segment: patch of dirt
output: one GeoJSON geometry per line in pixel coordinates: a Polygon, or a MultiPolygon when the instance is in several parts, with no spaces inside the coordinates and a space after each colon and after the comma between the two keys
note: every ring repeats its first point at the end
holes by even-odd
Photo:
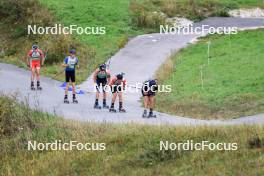
{"type": "Polygon", "coordinates": [[[192,25],[194,22],[190,20],[186,19],[188,18],[172,17],[174,18],[168,18],[167,17],[166,22],[174,26],[179,26],[184,27],[192,25]]]}

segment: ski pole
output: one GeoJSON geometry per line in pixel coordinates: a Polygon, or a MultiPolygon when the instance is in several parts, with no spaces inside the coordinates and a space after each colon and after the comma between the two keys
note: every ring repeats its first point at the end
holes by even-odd
{"type": "Polygon", "coordinates": [[[64,69],[62,70],[53,76],[51,79],[54,79],[63,73],[65,70],[64,69]]]}
{"type": "Polygon", "coordinates": [[[111,62],[111,58],[112,59],[111,57],[107,62],[106,65],[108,70],[109,70],[111,62]]]}

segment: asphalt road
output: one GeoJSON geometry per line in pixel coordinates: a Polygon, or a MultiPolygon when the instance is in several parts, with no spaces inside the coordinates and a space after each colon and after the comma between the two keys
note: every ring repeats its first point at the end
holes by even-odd
{"type": "MultiPolygon", "coordinates": [[[[93,109],[94,99],[94,93],[91,93],[93,89],[93,84],[90,76],[79,87],[86,92],[86,94],[77,96],[79,104],[63,104],[64,90],[59,86],[63,83],[48,78],[42,77],[41,81],[43,89],[42,91],[30,91],[29,84],[30,73],[13,65],[4,64],[0,64],[0,91],[7,95],[17,95],[19,101],[27,101],[32,108],[36,108],[42,111],[61,116],[68,119],[93,122],[106,123],[132,123],[154,125],[227,125],[264,123],[264,114],[229,120],[198,120],[190,118],[174,116],[157,112],[158,118],[152,119],[144,119],[141,117],[143,110],[139,101],[140,97],[140,92],[130,93],[125,93],[125,101],[124,105],[128,113],[109,113],[107,109],[99,110],[93,109]]],[[[129,85],[134,85],[142,82],[154,76],[155,72],[172,52],[176,52],[185,47],[202,35],[193,34],[189,35],[179,34],[149,34],[135,37],[122,49],[111,58],[111,62],[110,69],[112,74],[124,72],[129,85]]],[[[209,18],[201,22],[193,25],[196,26],[208,25],[212,27],[237,27],[240,29],[247,29],[264,27],[264,19],[226,18],[209,18]]],[[[110,98],[107,103],[110,104],[110,98]]]]}

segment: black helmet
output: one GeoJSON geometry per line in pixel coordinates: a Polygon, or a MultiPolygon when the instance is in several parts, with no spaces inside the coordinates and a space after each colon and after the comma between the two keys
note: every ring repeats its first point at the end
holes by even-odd
{"type": "Polygon", "coordinates": [[[70,49],[69,53],[72,54],[76,54],[76,50],[74,49],[70,49]]]}
{"type": "Polygon", "coordinates": [[[103,71],[101,70],[106,70],[106,64],[101,64],[99,67],[100,70],[103,71]]]}
{"type": "Polygon", "coordinates": [[[116,76],[118,80],[122,80],[123,78],[123,74],[122,73],[117,75],[116,76]]]}
{"type": "Polygon", "coordinates": [[[32,46],[33,51],[34,50],[38,49],[38,45],[34,44],[32,46]]]}

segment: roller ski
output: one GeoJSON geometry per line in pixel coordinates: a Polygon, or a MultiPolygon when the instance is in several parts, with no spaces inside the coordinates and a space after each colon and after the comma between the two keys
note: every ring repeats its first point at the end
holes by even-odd
{"type": "Polygon", "coordinates": [[[69,104],[70,103],[67,96],[64,97],[64,102],[65,104],[69,104]]]}
{"type": "Polygon", "coordinates": [[[64,99],[64,103],[67,104],[69,104],[70,103],[68,99],[64,99]]]}
{"type": "Polygon", "coordinates": [[[40,82],[37,82],[37,90],[42,90],[42,87],[40,86],[40,82]]]}
{"type": "Polygon", "coordinates": [[[154,112],[149,112],[148,118],[156,118],[158,117],[154,114],[152,113],[154,112]]]}
{"type": "Polygon", "coordinates": [[[73,102],[74,104],[78,104],[78,100],[75,98],[73,98],[73,102]]]}
{"type": "Polygon", "coordinates": [[[120,111],[118,112],[122,113],[126,113],[126,110],[123,108],[122,108],[118,110],[120,111]]]}
{"type": "Polygon", "coordinates": [[[109,112],[116,113],[117,112],[116,109],[112,108],[111,109],[110,107],[109,112]]]}
{"type": "Polygon", "coordinates": [[[42,90],[42,87],[38,86],[40,87],[37,87],[37,90],[42,90]]]}
{"type": "Polygon", "coordinates": [[[109,109],[109,106],[105,104],[103,104],[103,108],[105,109],[109,109]]]}
{"type": "Polygon", "coordinates": [[[142,117],[143,118],[147,118],[148,117],[147,110],[144,110],[142,117]]]}
{"type": "Polygon", "coordinates": [[[101,106],[100,106],[97,104],[95,104],[94,107],[94,109],[102,109],[101,106]]]}
{"type": "Polygon", "coordinates": [[[31,83],[30,89],[33,91],[35,91],[35,88],[33,83],[31,83]]]}

